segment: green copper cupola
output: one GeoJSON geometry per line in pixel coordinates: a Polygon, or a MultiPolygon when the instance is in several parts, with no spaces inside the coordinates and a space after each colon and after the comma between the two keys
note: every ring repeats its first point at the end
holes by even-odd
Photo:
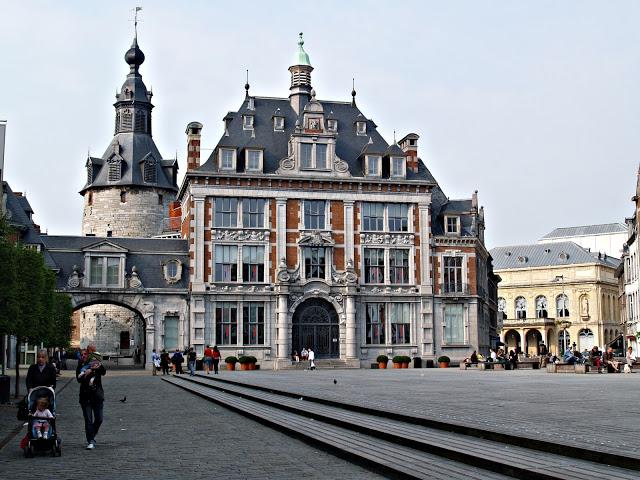
{"type": "Polygon", "coordinates": [[[303,33],[299,33],[298,48],[294,58],[294,64],[288,68],[291,74],[290,98],[291,106],[298,115],[303,111],[304,107],[311,97],[311,72],[313,71],[308,54],[305,51],[303,47],[304,43],[303,37],[303,33]]]}

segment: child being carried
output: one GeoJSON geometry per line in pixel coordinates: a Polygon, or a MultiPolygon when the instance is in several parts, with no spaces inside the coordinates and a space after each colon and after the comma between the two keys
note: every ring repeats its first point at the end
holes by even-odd
{"type": "Polygon", "coordinates": [[[86,380],[88,378],[88,383],[91,387],[94,385],[95,377],[93,374],[93,369],[98,368],[100,365],[102,360],[102,356],[96,352],[92,352],[87,355],[86,363],[82,367],[78,376],[78,378],[84,376],[86,380]]]}

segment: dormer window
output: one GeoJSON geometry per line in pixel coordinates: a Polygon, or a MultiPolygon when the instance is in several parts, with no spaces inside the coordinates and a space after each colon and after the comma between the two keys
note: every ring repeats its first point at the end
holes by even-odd
{"type": "Polygon", "coordinates": [[[111,158],[113,159],[108,160],[108,181],[119,181],[121,178],[121,163],[120,159],[116,158],[111,158]]]}
{"type": "Polygon", "coordinates": [[[153,159],[149,159],[144,162],[144,181],[147,183],[156,183],[156,161],[153,159]]]}
{"type": "Polygon", "coordinates": [[[337,130],[337,120],[333,119],[329,119],[327,122],[327,126],[328,130],[332,132],[336,132],[337,130]]]}
{"type": "Polygon", "coordinates": [[[322,118],[313,117],[308,119],[307,124],[307,128],[310,130],[317,131],[321,131],[322,129],[322,118]]]}
{"type": "Polygon", "coordinates": [[[448,234],[460,234],[460,221],[459,217],[455,216],[445,216],[445,232],[448,234]]]}
{"type": "Polygon", "coordinates": [[[406,163],[404,157],[391,157],[390,162],[390,173],[391,177],[405,177],[405,167],[406,163]]]}
{"type": "Polygon", "coordinates": [[[328,155],[327,157],[328,148],[328,144],[322,144],[300,143],[300,168],[304,170],[309,170],[313,169],[318,170],[325,170],[329,168],[328,155]]]}
{"type": "Polygon", "coordinates": [[[366,121],[357,121],[356,124],[356,131],[357,135],[362,136],[366,135],[367,133],[366,125],[366,121]]]}
{"type": "Polygon", "coordinates": [[[262,150],[246,150],[246,171],[251,171],[253,172],[262,170],[262,150]]]}
{"type": "Polygon", "coordinates": [[[254,127],[254,116],[252,115],[243,115],[243,129],[248,130],[252,130],[254,127]]]}
{"type": "Polygon", "coordinates": [[[380,176],[381,168],[381,157],[374,155],[368,155],[366,158],[366,176],[380,176]]]}
{"type": "Polygon", "coordinates": [[[220,170],[235,170],[235,149],[230,149],[220,148],[219,159],[220,170]]]}
{"type": "Polygon", "coordinates": [[[274,119],[274,131],[284,131],[284,117],[279,116],[275,116],[274,119]]]}

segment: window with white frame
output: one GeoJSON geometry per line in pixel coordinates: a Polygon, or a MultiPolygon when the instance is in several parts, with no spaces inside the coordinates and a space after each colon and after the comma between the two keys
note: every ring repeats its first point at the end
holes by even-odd
{"type": "Polygon", "coordinates": [[[366,135],[367,131],[366,126],[366,121],[357,121],[356,124],[356,129],[357,135],[362,136],[366,135]]]}
{"type": "Polygon", "coordinates": [[[235,282],[238,280],[237,273],[238,264],[237,259],[237,253],[238,247],[231,245],[215,245],[215,259],[214,278],[216,282],[235,282]]]}
{"type": "Polygon", "coordinates": [[[508,318],[507,315],[506,309],[507,309],[506,305],[506,301],[503,297],[499,297],[497,302],[498,308],[498,318],[503,320],[508,318]]]}
{"type": "Polygon", "coordinates": [[[394,232],[408,232],[408,216],[409,208],[407,204],[388,204],[388,217],[389,231],[394,232]]]}
{"type": "Polygon", "coordinates": [[[262,167],[262,150],[252,149],[246,151],[246,171],[261,171],[262,167]]]}
{"type": "Polygon", "coordinates": [[[91,256],[89,263],[90,273],[89,271],[90,286],[94,287],[98,286],[111,287],[116,287],[120,286],[120,281],[122,276],[121,271],[121,261],[120,257],[99,257],[91,256]]]}
{"type": "Polygon", "coordinates": [[[543,295],[539,295],[541,296],[536,297],[535,301],[536,305],[536,318],[548,318],[548,305],[547,298],[543,295]]]}
{"type": "Polygon", "coordinates": [[[328,130],[332,132],[336,132],[337,130],[337,120],[333,119],[329,119],[327,122],[327,126],[328,130]]]}
{"type": "Polygon", "coordinates": [[[275,117],[274,118],[274,131],[284,131],[284,117],[277,116],[275,117]]]}
{"type": "Polygon", "coordinates": [[[384,272],[385,268],[384,263],[384,249],[378,248],[366,248],[364,251],[364,281],[368,284],[380,284],[384,283],[384,272]]]}
{"type": "Polygon", "coordinates": [[[328,145],[321,143],[300,143],[300,168],[306,170],[326,170],[330,168],[328,153],[328,145]]]}
{"type": "Polygon", "coordinates": [[[216,340],[218,345],[233,345],[237,344],[237,304],[234,302],[218,302],[215,309],[216,315],[216,340]]]}
{"type": "Polygon", "coordinates": [[[235,170],[235,150],[231,149],[221,148],[219,151],[219,158],[220,170],[235,170]]]}
{"type": "Polygon", "coordinates": [[[264,224],[265,200],[263,199],[245,198],[241,200],[242,202],[243,219],[242,222],[244,228],[263,228],[264,224]]]}
{"type": "Polygon", "coordinates": [[[524,297],[520,296],[515,299],[515,306],[516,318],[520,320],[523,320],[527,318],[527,305],[526,300],[524,297]]]}
{"type": "Polygon", "coordinates": [[[560,294],[556,300],[556,304],[557,316],[561,318],[569,317],[569,300],[566,294],[560,294]]]}
{"type": "Polygon", "coordinates": [[[385,205],[382,203],[374,203],[366,202],[362,204],[362,229],[365,231],[384,231],[384,209],[385,205]]]}
{"type": "Polygon", "coordinates": [[[444,327],[445,331],[444,338],[446,344],[464,344],[464,329],[463,304],[445,304],[444,319],[444,327]]]}
{"type": "Polygon", "coordinates": [[[219,227],[237,227],[238,207],[238,199],[231,197],[216,197],[214,203],[214,226],[219,227]]]}
{"type": "Polygon", "coordinates": [[[463,256],[443,256],[443,293],[463,293],[464,286],[463,269],[463,256]]]}
{"type": "Polygon", "coordinates": [[[264,303],[260,302],[245,302],[243,305],[243,345],[259,345],[264,344],[264,303]]]}
{"type": "Polygon", "coordinates": [[[371,176],[380,176],[381,172],[381,157],[374,155],[366,155],[366,175],[371,176]]]}
{"type": "Polygon", "coordinates": [[[385,312],[385,303],[366,303],[366,344],[385,344],[385,312]]]}
{"type": "Polygon", "coordinates": [[[390,164],[390,175],[393,177],[405,177],[405,168],[406,162],[404,157],[391,157],[390,164]]]}
{"type": "Polygon", "coordinates": [[[409,284],[409,249],[389,249],[389,256],[390,284],[409,284]]]}
{"type": "Polygon", "coordinates": [[[244,245],[242,251],[242,257],[243,259],[242,272],[243,270],[242,281],[252,283],[259,282],[264,282],[264,246],[248,246],[244,245]]]}
{"type": "Polygon", "coordinates": [[[313,247],[309,248],[304,248],[303,253],[304,257],[305,277],[307,279],[325,279],[326,271],[326,249],[322,247],[313,247]]]}
{"type": "Polygon", "coordinates": [[[304,200],[304,228],[306,229],[321,230],[326,228],[325,204],[325,200],[304,200]]]}
{"type": "Polygon", "coordinates": [[[393,344],[410,344],[410,303],[389,303],[389,319],[391,326],[391,339],[393,344]]]}
{"type": "Polygon", "coordinates": [[[459,217],[455,216],[449,216],[445,217],[445,223],[446,233],[449,234],[457,234],[460,232],[459,225],[459,217]]]}
{"type": "Polygon", "coordinates": [[[254,121],[254,116],[252,115],[244,115],[243,118],[243,128],[247,130],[249,130],[253,129],[254,121]]]}

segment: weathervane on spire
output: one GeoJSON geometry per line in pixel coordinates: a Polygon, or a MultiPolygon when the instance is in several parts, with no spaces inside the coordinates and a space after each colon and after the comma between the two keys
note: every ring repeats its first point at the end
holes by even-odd
{"type": "Polygon", "coordinates": [[[137,39],[137,30],[138,16],[138,12],[142,10],[142,7],[135,7],[134,12],[134,34],[137,39]]]}

